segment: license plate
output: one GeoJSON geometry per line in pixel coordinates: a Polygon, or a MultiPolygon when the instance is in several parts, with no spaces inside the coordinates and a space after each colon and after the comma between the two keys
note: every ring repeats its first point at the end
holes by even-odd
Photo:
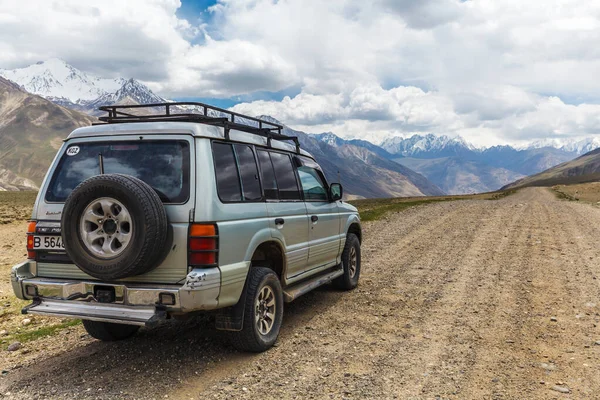
{"type": "Polygon", "coordinates": [[[37,250],[38,249],[55,250],[64,250],[65,248],[61,236],[34,236],[33,241],[33,248],[37,250]]]}

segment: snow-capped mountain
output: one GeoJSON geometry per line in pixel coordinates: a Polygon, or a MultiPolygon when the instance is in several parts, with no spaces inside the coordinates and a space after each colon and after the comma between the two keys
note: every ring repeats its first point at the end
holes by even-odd
{"type": "Polygon", "coordinates": [[[520,149],[530,150],[531,149],[538,149],[546,147],[550,147],[568,152],[572,152],[581,155],[587,153],[600,147],[600,137],[589,137],[587,138],[571,138],[559,139],[555,138],[551,139],[545,139],[534,141],[524,146],[521,146],[520,149]]]}
{"type": "Polygon", "coordinates": [[[27,92],[39,95],[59,105],[97,115],[99,106],[125,102],[130,103],[151,103],[164,102],[165,100],[155,94],[147,87],[135,79],[113,78],[102,78],[92,74],[81,71],[62,60],[54,58],[22,68],[10,70],[0,69],[0,76],[18,84],[27,92]]]}
{"type": "Polygon", "coordinates": [[[410,138],[394,137],[389,138],[383,141],[380,146],[390,153],[405,157],[412,157],[433,158],[462,155],[463,154],[478,151],[473,145],[469,143],[460,136],[452,137],[444,135],[438,136],[432,134],[428,134],[424,136],[418,135],[414,135],[410,138]]]}
{"type": "Polygon", "coordinates": [[[346,143],[347,141],[339,137],[331,132],[325,132],[327,133],[316,134],[315,137],[319,140],[326,143],[331,146],[337,147],[342,145],[346,143]]]}
{"type": "Polygon", "coordinates": [[[36,94],[56,102],[68,102],[76,104],[94,100],[103,95],[116,92],[127,81],[122,78],[107,79],[83,72],[59,59],[54,58],[22,68],[10,70],[0,69],[0,76],[10,80],[18,84],[30,93],[36,94]]]}
{"type": "Polygon", "coordinates": [[[154,94],[151,90],[141,83],[133,79],[128,79],[115,93],[106,93],[93,101],[85,103],[85,107],[89,113],[96,115],[104,114],[97,109],[101,106],[115,104],[143,104],[162,103],[166,101],[166,100],[154,94]]]}

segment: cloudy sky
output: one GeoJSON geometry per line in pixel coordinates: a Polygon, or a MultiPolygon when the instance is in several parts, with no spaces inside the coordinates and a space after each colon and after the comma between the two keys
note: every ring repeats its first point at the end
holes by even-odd
{"type": "Polygon", "coordinates": [[[522,142],[537,139],[600,135],[600,2],[587,0],[265,0],[101,0],[0,0],[0,68],[17,68],[52,57],[60,57],[81,70],[105,76],[122,76],[140,79],[165,98],[202,99],[250,114],[269,114],[294,127],[311,132],[332,131],[340,136],[365,138],[376,141],[391,134],[427,133],[460,135],[479,145],[522,142]]]}

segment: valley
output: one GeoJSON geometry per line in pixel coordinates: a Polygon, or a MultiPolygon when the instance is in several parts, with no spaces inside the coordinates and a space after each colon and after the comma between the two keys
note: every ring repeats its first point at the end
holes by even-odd
{"type": "MultiPolygon", "coordinates": [[[[223,333],[212,329],[209,315],[141,331],[134,339],[117,343],[103,343],[90,339],[79,325],[65,327],[58,333],[25,343],[19,352],[2,352],[0,392],[12,398],[181,398],[316,398],[525,398],[529,399],[570,398],[593,398],[600,390],[600,380],[597,371],[600,367],[599,270],[600,208],[580,202],[559,200],[548,188],[528,188],[496,200],[477,199],[436,202],[386,213],[364,226],[363,269],[358,290],[345,293],[326,287],[306,295],[285,308],[284,327],[276,347],[266,353],[255,355],[237,353],[229,347],[223,333]]],[[[31,326],[39,327],[41,322],[35,318],[31,326]]]]}

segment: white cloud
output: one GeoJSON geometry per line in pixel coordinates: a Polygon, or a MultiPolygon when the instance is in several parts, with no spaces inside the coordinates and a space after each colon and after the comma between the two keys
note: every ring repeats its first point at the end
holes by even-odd
{"type": "Polygon", "coordinates": [[[193,26],[186,20],[177,18],[175,13],[180,6],[180,0],[105,0],[101,1],[63,0],[57,1],[33,0],[22,2],[11,0],[0,0],[0,68],[15,68],[53,57],[62,58],[82,70],[106,76],[118,75],[140,79],[167,96],[187,95],[208,96],[228,96],[260,90],[275,91],[287,87],[297,79],[294,65],[271,51],[243,39],[215,41],[207,37],[202,45],[194,45],[189,41],[203,34],[201,27],[193,26]]]}
{"type": "Polygon", "coordinates": [[[230,97],[260,91],[278,91],[295,86],[301,89],[298,95],[278,101],[258,101],[238,105],[235,110],[271,114],[285,122],[314,131],[320,128],[348,136],[377,137],[391,133],[407,135],[416,132],[461,134],[481,145],[549,136],[599,134],[597,116],[600,88],[597,72],[600,68],[600,4],[592,1],[536,0],[416,0],[327,0],[221,0],[209,11],[210,19],[199,20],[198,26],[176,16],[180,0],[87,0],[24,1],[0,0],[0,67],[13,68],[52,57],[61,57],[83,70],[107,76],[122,75],[143,80],[163,96],[230,97]]]}

